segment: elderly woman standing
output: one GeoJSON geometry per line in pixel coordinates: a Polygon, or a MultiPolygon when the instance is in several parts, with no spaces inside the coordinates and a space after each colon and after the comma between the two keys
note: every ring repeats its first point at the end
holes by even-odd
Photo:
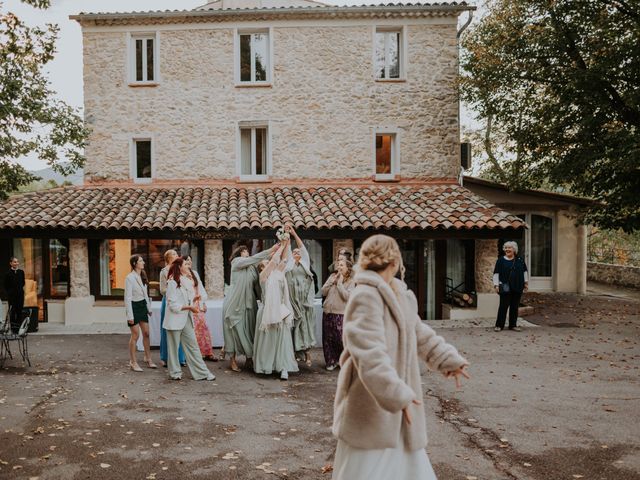
{"type": "Polygon", "coordinates": [[[345,307],[351,291],[355,285],[352,276],[352,263],[343,259],[337,262],[337,268],[336,272],[332,273],[325,283],[322,288],[322,293],[325,298],[323,305],[323,323],[322,327],[323,347],[326,369],[330,371],[334,370],[338,364],[339,359],[343,349],[343,319],[345,307]]]}
{"type": "Polygon", "coordinates": [[[509,330],[517,331],[521,331],[521,327],[517,327],[517,322],[519,305],[522,293],[528,291],[528,272],[527,267],[524,261],[521,257],[517,257],[518,250],[518,246],[516,242],[510,241],[503,245],[504,256],[498,258],[495,265],[493,278],[493,282],[496,292],[500,297],[500,302],[494,331],[498,332],[503,330],[505,325],[506,320],[507,310],[509,311],[509,330]]]}
{"type": "Polygon", "coordinates": [[[172,264],[167,285],[167,310],[163,328],[167,330],[168,352],[168,367],[170,377],[175,380],[181,380],[182,372],[178,357],[178,349],[181,344],[184,348],[187,364],[194,380],[215,380],[215,376],[209,371],[204,362],[198,346],[194,330],[194,321],[193,316],[199,312],[199,306],[200,296],[196,295],[194,284],[189,277],[190,269],[184,259],[179,257],[172,264]]]}
{"type": "Polygon", "coordinates": [[[293,335],[294,347],[297,355],[304,353],[304,360],[307,366],[311,367],[310,349],[316,344],[315,331],[314,298],[315,297],[314,278],[310,268],[310,256],[304,244],[293,228],[288,228],[296,243],[296,247],[292,252],[294,263],[291,270],[286,273],[287,282],[294,316],[294,331],[293,335]]]}
{"type": "MultiPolygon", "coordinates": [[[[177,252],[172,249],[166,251],[164,255],[165,267],[160,271],[159,278],[159,288],[162,298],[160,317],[160,328],[161,332],[160,351],[160,357],[161,363],[165,368],[167,365],[167,336],[166,331],[163,327],[164,319],[166,311],[166,295],[169,269],[172,263],[178,256],[177,252]]],[[[183,349],[180,346],[179,351],[179,360],[181,365],[185,365],[186,361],[183,349]]]]}
{"type": "Polygon", "coordinates": [[[394,276],[402,266],[400,250],[395,240],[385,235],[374,235],[363,243],[359,257],[359,270],[355,278],[356,286],[349,299],[344,318],[344,351],[340,361],[342,367],[338,378],[334,409],[333,433],[338,439],[333,472],[333,480],[436,480],[426,452],[427,438],[419,360],[424,360],[430,368],[455,378],[457,385],[459,376],[469,377],[464,370],[468,362],[419,318],[416,299],[405,283],[394,276]]]}

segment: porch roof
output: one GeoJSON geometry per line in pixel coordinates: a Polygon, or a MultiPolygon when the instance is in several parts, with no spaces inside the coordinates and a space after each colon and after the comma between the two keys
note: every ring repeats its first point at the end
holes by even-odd
{"type": "Polygon", "coordinates": [[[424,184],[420,185],[366,185],[305,187],[274,185],[173,186],[141,185],[120,186],[92,185],[60,188],[12,196],[0,205],[0,232],[5,235],[12,233],[44,235],[48,230],[75,236],[91,233],[116,234],[198,234],[204,236],[212,233],[271,230],[289,222],[299,229],[331,232],[348,231],[354,232],[391,231],[431,232],[490,231],[511,231],[524,229],[524,222],[457,184],[424,184]]]}

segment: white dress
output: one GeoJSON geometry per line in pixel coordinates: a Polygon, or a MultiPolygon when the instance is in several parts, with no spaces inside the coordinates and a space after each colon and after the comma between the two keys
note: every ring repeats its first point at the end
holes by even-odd
{"type": "Polygon", "coordinates": [[[411,452],[407,451],[402,447],[372,450],[356,448],[339,439],[334,462],[332,480],[437,480],[425,449],[421,449],[411,452]]]}

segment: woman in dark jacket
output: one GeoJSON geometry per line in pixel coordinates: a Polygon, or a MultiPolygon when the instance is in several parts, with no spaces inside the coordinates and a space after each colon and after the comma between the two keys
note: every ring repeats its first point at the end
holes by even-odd
{"type": "Polygon", "coordinates": [[[509,241],[504,244],[503,249],[505,255],[498,258],[494,270],[493,281],[496,292],[500,297],[500,302],[494,331],[498,332],[504,329],[508,309],[509,312],[509,330],[522,331],[517,325],[518,309],[520,300],[522,293],[528,290],[528,274],[527,267],[524,261],[521,257],[517,257],[518,247],[517,242],[509,241]]]}

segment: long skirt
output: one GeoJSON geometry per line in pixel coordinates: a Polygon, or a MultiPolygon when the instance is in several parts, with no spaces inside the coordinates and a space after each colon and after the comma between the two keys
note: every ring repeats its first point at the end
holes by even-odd
{"type": "Polygon", "coordinates": [[[322,327],[323,343],[323,349],[326,366],[334,366],[338,365],[339,359],[343,349],[342,335],[343,327],[343,314],[323,313],[323,323],[322,327]]]}
{"type": "Polygon", "coordinates": [[[200,351],[203,357],[213,356],[212,339],[210,331],[207,325],[204,312],[200,312],[194,315],[194,328],[197,341],[200,351]]]}
{"type": "Polygon", "coordinates": [[[426,451],[422,449],[410,452],[401,447],[390,449],[366,450],[353,447],[339,439],[334,462],[332,480],[437,480],[426,451]]]}
{"type": "Polygon", "coordinates": [[[307,307],[303,306],[298,310],[294,309],[294,311],[302,313],[300,316],[296,315],[294,326],[294,347],[297,352],[305,351],[316,345],[315,330],[315,313],[313,307],[307,307]]]}
{"type": "Polygon", "coordinates": [[[251,327],[255,329],[256,321],[256,311],[252,308],[247,308],[244,312],[244,317],[239,321],[235,325],[231,326],[230,319],[223,319],[224,349],[226,353],[246,356],[246,358],[253,358],[254,331],[250,331],[251,327]]]}
{"type": "MultiPolygon", "coordinates": [[[[166,308],[166,297],[163,297],[161,305],[160,328],[161,333],[160,350],[160,359],[167,364],[168,360],[168,348],[167,335],[166,331],[163,327],[164,320],[166,308]]],[[[178,353],[179,363],[182,365],[186,364],[186,359],[185,354],[181,345],[180,344],[178,353]]]]}
{"type": "Polygon", "coordinates": [[[260,329],[258,322],[255,336],[254,355],[254,372],[261,374],[281,373],[282,371],[293,372],[298,372],[299,368],[295,358],[291,328],[282,323],[271,326],[265,330],[260,329]]]}

